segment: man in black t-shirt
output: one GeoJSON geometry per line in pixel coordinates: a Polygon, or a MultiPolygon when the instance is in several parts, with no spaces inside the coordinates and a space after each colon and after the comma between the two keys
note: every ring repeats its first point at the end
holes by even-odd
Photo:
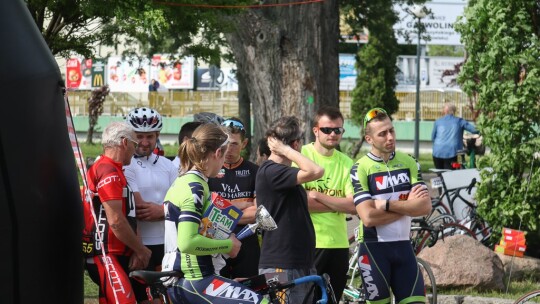
{"type": "MultiPolygon", "coordinates": [[[[255,222],[255,214],[256,210],[255,197],[255,179],[258,168],[258,166],[251,162],[243,159],[240,153],[246,146],[248,141],[245,137],[246,132],[243,124],[238,118],[231,118],[221,123],[229,130],[229,142],[228,149],[225,155],[225,162],[218,176],[214,178],[210,178],[208,182],[210,191],[217,193],[243,211],[243,215],[234,231],[236,234],[246,225],[255,222]]],[[[231,279],[238,278],[247,278],[258,274],[258,265],[260,253],[260,248],[258,240],[258,236],[255,234],[242,240],[242,246],[237,258],[226,258],[226,263],[220,271],[220,275],[231,279]]]]}
{"type": "MultiPolygon", "coordinates": [[[[285,272],[289,281],[303,276],[317,274],[314,264],[315,242],[315,233],[308,209],[306,192],[302,186],[303,183],[318,179],[323,176],[324,170],[299,152],[301,148],[303,135],[300,123],[296,117],[286,116],[275,121],[266,133],[271,154],[267,161],[262,163],[257,174],[255,187],[258,199],[258,204],[265,206],[277,224],[278,229],[271,231],[264,231],[259,266],[259,273],[285,272]],[[297,164],[298,168],[290,167],[293,161],[297,164]]],[[[311,285],[303,284],[290,289],[288,297],[290,303],[312,303],[311,285]]]]}

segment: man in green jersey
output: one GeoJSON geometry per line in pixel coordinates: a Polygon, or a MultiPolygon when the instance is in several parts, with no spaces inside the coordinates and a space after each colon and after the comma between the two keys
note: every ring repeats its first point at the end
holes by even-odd
{"type": "Polygon", "coordinates": [[[427,189],[419,173],[419,165],[413,157],[395,150],[396,137],[392,121],[384,109],[375,108],[367,112],[364,121],[365,141],[371,145],[371,151],[356,162],[351,170],[351,178],[354,189],[354,203],[361,219],[359,245],[359,266],[366,289],[367,303],[387,304],[391,302],[390,289],[397,303],[426,303],[423,278],[419,271],[415,256],[410,243],[410,232],[411,218],[428,214],[431,210],[431,202],[427,189]]]}
{"type": "Polygon", "coordinates": [[[315,266],[319,275],[326,273],[330,276],[333,288],[337,299],[340,299],[346,283],[346,274],[348,269],[349,251],[346,218],[346,214],[357,214],[353,202],[353,189],[349,174],[354,161],[336,149],[340,143],[345,131],[343,127],[344,121],[342,114],[337,108],[324,106],[320,108],[314,116],[314,123],[313,132],[315,136],[315,142],[303,146],[301,153],[326,170],[323,177],[303,184],[308,196],[308,207],[314,227],[316,239],[315,266]]]}

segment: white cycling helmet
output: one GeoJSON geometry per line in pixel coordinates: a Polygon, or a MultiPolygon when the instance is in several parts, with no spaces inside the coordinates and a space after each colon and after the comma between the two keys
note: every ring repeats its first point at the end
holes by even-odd
{"type": "Polygon", "coordinates": [[[127,116],[126,121],[132,127],[135,132],[159,132],[162,128],[162,118],[160,114],[155,110],[150,108],[143,107],[141,108],[136,108],[129,112],[127,116]]]}

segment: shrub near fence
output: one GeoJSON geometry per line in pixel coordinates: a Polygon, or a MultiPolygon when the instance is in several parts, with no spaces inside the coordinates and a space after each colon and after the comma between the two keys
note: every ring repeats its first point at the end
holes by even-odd
{"type": "MultiPolygon", "coordinates": [[[[203,91],[171,91],[167,92],[152,92],[130,93],[111,92],[104,105],[104,115],[117,116],[125,116],[131,108],[146,106],[152,107],[159,111],[162,115],[170,117],[178,117],[189,116],[199,112],[212,112],[225,117],[238,116],[237,92],[203,91]]],[[[442,107],[445,101],[451,101],[456,105],[457,111],[456,115],[469,120],[473,120],[473,114],[470,110],[467,97],[464,93],[457,91],[422,91],[420,97],[421,120],[435,120],[441,116],[442,107]]],[[[416,92],[396,92],[396,96],[400,101],[399,111],[393,115],[393,119],[414,121],[416,92]]],[[[70,91],[68,95],[73,115],[88,115],[87,101],[91,91],[70,91]]],[[[352,94],[348,91],[340,91],[340,108],[346,119],[350,117],[352,94]]]]}

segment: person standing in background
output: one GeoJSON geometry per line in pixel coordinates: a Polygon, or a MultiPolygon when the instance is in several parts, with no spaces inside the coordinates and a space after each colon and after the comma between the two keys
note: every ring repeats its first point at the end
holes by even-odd
{"type": "Polygon", "coordinates": [[[462,118],[455,116],[456,107],[452,103],[446,102],[444,105],[442,110],[443,116],[435,121],[432,133],[432,140],[433,144],[432,151],[433,161],[436,169],[446,169],[453,170],[452,163],[457,162],[457,151],[463,149],[463,134],[464,130],[477,135],[479,132],[473,125],[462,118]]]}
{"type": "MultiPolygon", "coordinates": [[[[163,123],[161,116],[156,110],[149,108],[134,108],[128,115],[126,121],[135,132],[138,145],[130,164],[124,167],[124,171],[127,181],[133,192],[135,201],[139,232],[142,241],[152,252],[152,256],[146,270],[161,271],[161,265],[164,254],[164,210],[163,206],[164,198],[169,188],[179,174],[170,160],[153,152],[156,146],[163,123]]],[[[138,302],[144,304],[149,303],[145,285],[140,284],[137,280],[132,280],[132,285],[138,302]]],[[[153,303],[160,303],[159,296],[156,290],[151,290],[153,298],[153,303]]]]}
{"type": "Polygon", "coordinates": [[[316,237],[315,266],[319,275],[326,273],[330,276],[331,282],[337,299],[340,299],[346,284],[349,258],[349,245],[346,218],[346,214],[357,214],[353,201],[353,188],[350,178],[350,171],[353,165],[353,160],[343,153],[337,150],[345,131],[343,127],[344,121],[342,114],[337,108],[324,106],[315,113],[313,132],[315,136],[315,142],[303,146],[301,152],[305,156],[321,167],[325,169],[323,177],[303,184],[308,196],[308,203],[311,219],[313,223],[316,237]]]}
{"type": "Polygon", "coordinates": [[[257,151],[256,164],[259,166],[270,157],[271,152],[268,146],[267,139],[265,138],[261,138],[258,143],[257,151]]]}
{"type": "MultiPolygon", "coordinates": [[[[259,167],[241,156],[241,151],[245,148],[248,143],[246,136],[246,131],[243,122],[237,118],[233,117],[224,121],[221,125],[225,127],[229,134],[229,142],[223,166],[219,174],[215,177],[209,178],[208,183],[210,191],[215,192],[229,201],[243,212],[242,216],[233,233],[239,233],[247,224],[255,223],[255,215],[257,207],[255,200],[256,195],[255,190],[255,178],[259,167]]],[[[242,240],[242,247],[236,258],[229,258],[225,260],[226,263],[220,272],[220,275],[231,279],[236,278],[246,278],[258,275],[258,267],[260,251],[257,233],[242,240]]]]}
{"type": "MultiPolygon", "coordinates": [[[[185,141],[191,138],[192,135],[195,129],[203,123],[198,121],[194,121],[192,122],[188,122],[183,124],[179,132],[178,138],[178,142],[179,146],[185,141]]],[[[178,170],[180,167],[180,159],[178,155],[174,158],[173,163],[173,164],[178,170]]]]}

